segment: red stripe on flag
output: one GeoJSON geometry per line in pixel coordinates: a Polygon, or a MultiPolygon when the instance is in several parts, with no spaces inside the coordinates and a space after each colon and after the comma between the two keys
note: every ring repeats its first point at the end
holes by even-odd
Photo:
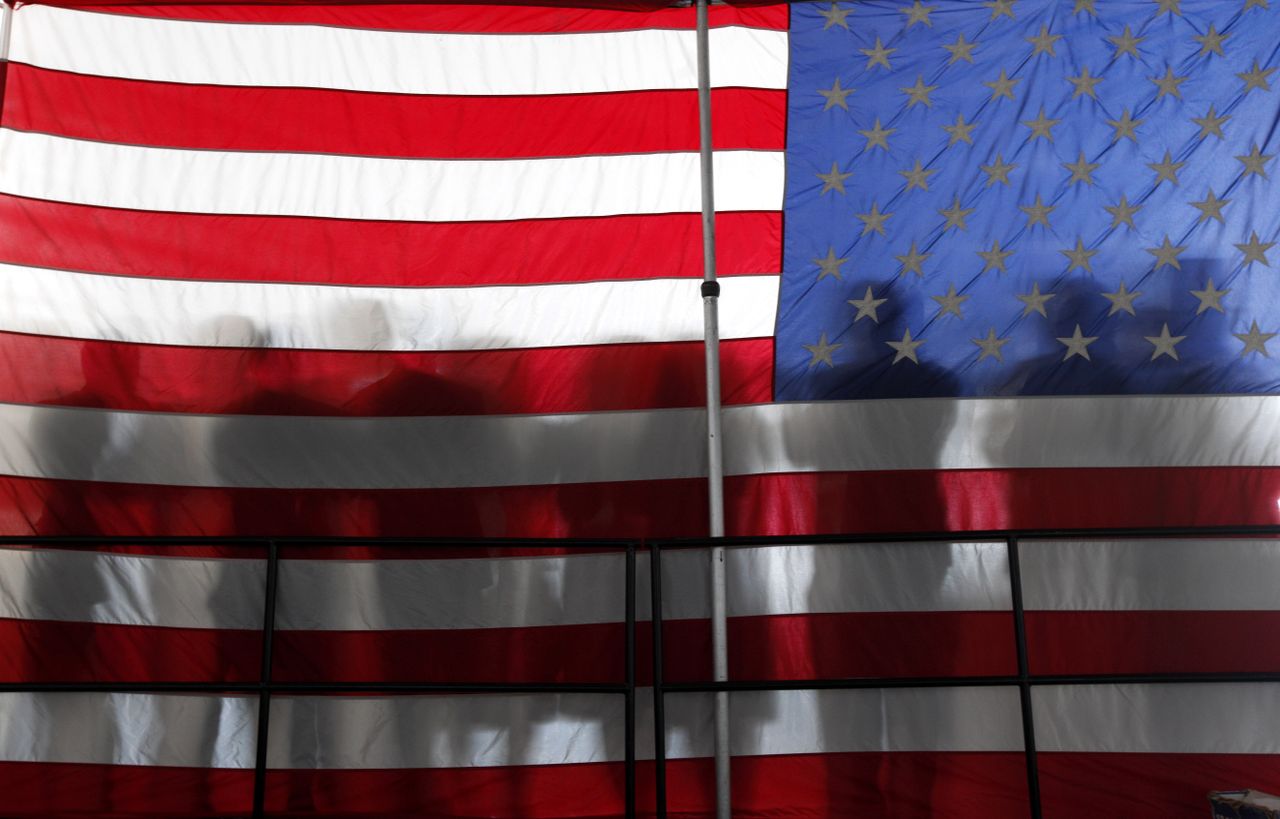
{"type": "Polygon", "coordinates": [[[261,633],[256,631],[170,628],[60,621],[0,619],[0,682],[153,682],[172,681],[256,683],[261,673],[261,633]]]}
{"type": "MultiPolygon", "coordinates": [[[[673,0],[530,0],[505,4],[425,3],[360,3],[340,5],[321,5],[308,0],[291,0],[266,4],[141,4],[125,0],[37,0],[38,4],[74,8],[85,8],[139,16],[222,22],[319,25],[403,31],[483,33],[557,33],[634,30],[650,28],[693,29],[696,23],[693,8],[671,8],[673,0]]],[[[715,27],[736,25],[779,30],[788,29],[788,11],[784,2],[734,4],[710,7],[710,24],[715,27]]]]}
{"type": "Polygon", "coordinates": [[[1280,467],[1198,467],[1194,468],[1068,468],[805,473],[732,477],[726,480],[729,534],[749,535],[796,535],[829,533],[906,531],[910,532],[1050,528],[1089,528],[1155,526],[1263,525],[1280,523],[1280,467]]]}
{"type": "MultiPolygon", "coordinates": [[[[623,666],[623,624],[617,623],[503,629],[338,631],[278,630],[275,637],[275,676],[277,680],[311,682],[401,681],[576,682],[621,682],[623,666]]],[[[733,679],[809,679],[872,676],[899,677],[1002,675],[1016,673],[1011,616],[1008,612],[894,612],[741,617],[730,618],[730,674],[733,679]]],[[[664,623],[664,676],[670,683],[711,680],[711,640],[709,621],[669,620],[664,623]]],[[[637,674],[640,685],[651,683],[651,631],[647,622],[637,626],[637,674]]]]}
{"type": "Polygon", "coordinates": [[[1030,670],[1038,674],[1098,674],[1280,672],[1280,648],[1274,636],[1280,631],[1280,611],[1029,611],[1025,614],[1030,670]]]}
{"type": "MultiPolygon", "coordinates": [[[[681,90],[529,97],[420,96],[312,89],[194,86],[79,75],[15,64],[9,68],[2,122],[10,128],[116,143],[192,149],[320,153],[435,159],[506,158],[698,151],[697,91],[681,90]]],[[[781,150],[785,143],[786,91],[729,88],[713,90],[714,144],[719,149],[781,150]]]]}
{"type": "MultiPolygon", "coordinates": [[[[133,485],[0,477],[0,530],[10,534],[197,535],[281,535],[548,537],[590,538],[704,536],[707,530],[705,481],[700,478],[530,486],[420,490],[279,490],[133,485]]],[[[1280,517],[1280,468],[1114,468],[835,473],[739,476],[726,480],[729,533],[797,535],[819,533],[1081,527],[1272,524],[1280,517]],[[911,496],[914,504],[889,503],[911,496]]]]}
{"type": "MultiPolygon", "coordinates": [[[[1024,819],[1027,809],[1023,754],[918,752],[817,754],[734,758],[733,802],[736,815],[876,819],[1024,819]]],[[[266,810],[275,816],[480,816],[542,818],[615,816],[623,813],[623,764],[621,763],[413,770],[276,770],[269,772],[266,810]]],[[[248,816],[251,802],[253,771],[14,762],[0,763],[0,792],[5,793],[5,815],[14,819],[37,819],[80,812],[101,816],[213,817],[248,816]]],[[[696,759],[668,762],[668,803],[673,816],[708,817],[715,815],[712,760],[696,759]]],[[[640,815],[653,815],[653,763],[638,763],[640,815]]],[[[1106,813],[1058,815],[1102,816],[1106,813]]]]}
{"type": "MultiPolygon", "coordinates": [[[[622,682],[624,634],[622,622],[494,629],[325,631],[277,629],[272,678],[282,682],[546,682],[613,683],[622,682]]],[[[814,679],[869,676],[902,677],[1003,675],[1015,673],[1011,615],[1005,612],[854,613],[731,618],[729,625],[732,679],[814,679]]],[[[231,629],[196,629],[58,621],[0,619],[0,682],[152,682],[175,681],[256,682],[260,674],[261,633],[231,629]]],[[[705,681],[711,679],[709,621],[670,620],[665,623],[664,677],[670,682],[705,681]]],[[[640,685],[651,684],[651,627],[644,621],[637,626],[637,677],[640,685]]]]}
{"type": "Polygon", "coordinates": [[[1123,817],[1127,819],[1203,819],[1211,814],[1206,796],[1210,791],[1251,788],[1275,793],[1280,790],[1280,768],[1275,755],[1218,754],[1053,753],[1041,751],[1038,755],[1043,808],[1046,819],[1081,819],[1096,817],[1123,817]]]}
{"type": "MultiPolygon", "coordinates": [[[[414,353],[155,346],[0,333],[0,401],[165,412],[314,416],[386,416],[551,413],[703,406],[705,391],[703,343],[691,342],[481,351],[414,353]]],[[[770,398],[773,351],[772,339],[742,339],[721,343],[723,395],[726,404],[759,403],[770,398]]]]}
{"type": "MultiPolygon", "coordinates": [[[[735,816],[882,819],[1022,819],[1028,814],[1024,761],[1021,753],[958,753],[922,752],[817,754],[735,758],[732,800],[735,816]]],[[[394,771],[274,771],[269,775],[267,810],[283,816],[385,815],[567,817],[617,816],[622,812],[623,765],[617,763],[589,765],[394,771]]],[[[689,818],[714,816],[714,777],[711,759],[673,760],[667,765],[669,815],[689,818]]],[[[641,815],[652,815],[653,764],[641,761],[637,769],[638,801],[641,815]]]]}
{"type": "MultiPolygon", "coordinates": [[[[498,222],[444,223],[366,221],[289,217],[232,216],[123,210],[59,203],[0,195],[0,262],[131,276],[186,279],[397,286],[468,286],[488,284],[525,284],[703,276],[700,215],[693,213],[498,222]]],[[[781,269],[781,212],[720,213],[717,217],[718,266],[722,275],[777,274],[781,269]]]]}
{"type": "Polygon", "coordinates": [[[252,770],[206,769],[25,762],[0,762],[0,792],[3,796],[3,815],[8,819],[46,819],[53,816],[80,815],[114,819],[142,817],[248,817],[251,812],[254,774],[252,770]]]}

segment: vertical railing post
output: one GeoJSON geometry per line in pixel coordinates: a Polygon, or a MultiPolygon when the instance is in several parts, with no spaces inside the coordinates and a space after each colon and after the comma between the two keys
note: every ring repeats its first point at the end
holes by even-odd
{"type": "Polygon", "coordinates": [[[664,685],[661,551],[658,543],[650,541],[649,548],[650,567],[652,670],[654,753],[655,810],[656,819],[667,819],[665,731],[665,696],[664,685]]]}
{"type": "Polygon", "coordinates": [[[636,543],[628,543],[626,549],[625,588],[625,664],[624,677],[626,686],[624,719],[625,765],[625,814],[628,819],[636,819],[636,755],[635,750],[636,728],[636,634],[636,543]]]}
{"type": "Polygon", "coordinates": [[[1017,536],[1007,537],[1008,559],[1013,611],[1022,726],[1023,730],[1026,771],[1030,809],[1032,819],[1041,819],[1042,815],[1032,698],[1026,637],[1022,582],[1020,567],[1020,550],[1017,536]]]}
{"type": "Polygon", "coordinates": [[[279,566],[278,546],[272,539],[268,544],[267,572],[266,576],[261,664],[259,683],[259,705],[258,710],[253,795],[253,819],[262,819],[265,814],[267,755],[269,735],[273,649],[279,566]]]}

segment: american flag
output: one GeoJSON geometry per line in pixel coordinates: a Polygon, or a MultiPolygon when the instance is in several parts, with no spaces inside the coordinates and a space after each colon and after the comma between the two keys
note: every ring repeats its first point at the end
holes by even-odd
{"type": "MultiPolygon", "coordinates": [[[[645,537],[704,534],[706,522],[694,11],[665,3],[489,5],[98,5],[26,3],[13,11],[0,139],[0,521],[5,534],[645,537]]],[[[1268,522],[1280,520],[1280,213],[1274,193],[1280,18],[1267,0],[874,0],[713,7],[711,41],[730,534],[1268,522]]],[[[620,674],[621,558],[520,553],[480,558],[354,547],[343,551],[283,550],[276,680],[616,680],[620,674]]],[[[598,696],[276,698],[272,711],[268,809],[277,815],[602,816],[621,812],[621,704],[598,696]]],[[[734,553],[731,565],[731,669],[737,678],[1013,674],[1008,568],[1001,544],[941,545],[767,547],[734,553]]],[[[1016,690],[957,688],[742,694],[734,699],[735,804],[742,815],[1024,817],[1027,798],[1016,690]]],[[[0,550],[0,676],[9,681],[256,680],[265,565],[260,553],[228,547],[0,550]]],[[[1276,547],[1264,542],[1172,543],[1027,544],[1023,568],[1033,673],[1274,670],[1276,547]]],[[[0,815],[237,816],[250,804],[256,699],[178,694],[0,694],[0,815]]],[[[1090,686],[1036,691],[1046,816],[1199,816],[1210,787],[1277,787],[1272,689],[1244,684],[1226,687],[1090,686]]],[[[680,551],[666,563],[671,679],[706,678],[708,646],[705,555],[680,551]]],[[[709,810],[709,703],[694,695],[669,701],[672,810],[709,810]]]]}

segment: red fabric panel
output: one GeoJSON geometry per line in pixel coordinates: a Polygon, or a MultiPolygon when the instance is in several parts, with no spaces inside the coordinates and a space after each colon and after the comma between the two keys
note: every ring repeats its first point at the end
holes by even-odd
{"type": "MultiPolygon", "coordinates": [[[[692,8],[668,8],[676,4],[675,0],[517,0],[503,4],[491,3],[473,4],[428,0],[416,3],[385,3],[380,0],[361,0],[332,5],[306,0],[277,0],[260,4],[250,3],[138,3],[133,0],[37,0],[38,4],[78,8],[97,8],[123,14],[190,20],[285,24],[311,24],[387,30],[492,33],[554,33],[631,30],[645,28],[694,29],[695,19],[692,8]]],[[[783,30],[788,29],[788,10],[783,2],[771,0],[711,7],[709,20],[713,27],[736,25],[783,30]]]]}
{"type": "MultiPolygon", "coordinates": [[[[623,623],[479,630],[277,631],[275,646],[275,679],[291,681],[427,681],[542,682],[621,682],[623,678],[623,623]]],[[[740,617],[730,619],[730,674],[733,679],[794,679],[869,676],[963,676],[1015,674],[1011,615],[1003,612],[904,612],[740,617]]],[[[664,678],[669,682],[705,681],[711,679],[709,622],[684,620],[664,623],[664,678]]],[[[637,623],[637,678],[641,685],[651,684],[651,625],[637,623]]]]}
{"type": "Polygon", "coordinates": [[[1280,524],[1280,468],[1203,467],[1199,468],[1048,468],[1038,469],[808,473],[731,477],[726,480],[728,534],[757,535],[945,530],[954,531],[1005,529],[1280,524]]]}
{"type": "Polygon", "coordinates": [[[263,490],[120,484],[0,477],[0,531],[9,534],[185,535],[246,534],[257,536],[348,536],[611,537],[705,533],[706,491],[703,479],[443,490],[263,490]],[[655,519],[654,510],[663,510],[662,520],[655,519]]]}
{"type": "MultiPolygon", "coordinates": [[[[729,624],[730,675],[735,679],[758,679],[1009,675],[1017,672],[1012,613],[995,611],[952,612],[866,612],[847,614],[812,614],[730,619],[729,624]]],[[[676,665],[668,674],[674,679],[696,668],[699,680],[711,680],[710,668],[704,663],[711,655],[709,625],[700,622],[701,641],[667,624],[663,633],[672,632],[671,643],[701,662],[676,665]]]]}
{"type": "MultiPolygon", "coordinates": [[[[621,682],[623,678],[623,624],[595,624],[476,630],[276,631],[274,677],[278,681],[301,682],[621,682]]],[[[793,679],[868,676],[960,676],[1014,674],[1011,615],[997,612],[887,613],[735,618],[730,621],[730,674],[735,679],[793,679]]],[[[149,682],[172,681],[256,682],[260,671],[261,641],[256,631],[173,628],[57,621],[0,619],[0,682],[149,682]]],[[[710,633],[707,621],[671,621],[665,624],[665,678],[673,683],[710,680],[710,633]]],[[[645,622],[637,624],[637,676],[641,685],[651,684],[651,627],[645,622]]]]}
{"type": "MultiPolygon", "coordinates": [[[[811,819],[1024,819],[1028,811],[1023,756],[1019,753],[844,753],[840,754],[734,758],[733,799],[735,817],[785,817],[811,819]]],[[[269,776],[268,810],[281,816],[598,817],[622,815],[623,767],[616,764],[403,771],[274,771],[269,776]]],[[[669,816],[691,819],[714,816],[713,770],[710,760],[675,760],[668,764],[669,816]]],[[[641,815],[652,815],[652,763],[639,763],[637,780],[641,815]]]]}
{"type": "Polygon", "coordinates": [[[0,762],[0,791],[5,819],[50,819],[54,817],[82,816],[97,819],[178,819],[182,817],[204,817],[226,819],[250,816],[252,804],[253,770],[196,769],[17,762],[0,762]]]}
{"type": "MultiPolygon", "coordinates": [[[[703,406],[705,401],[704,347],[701,342],[425,353],[183,347],[144,345],[0,333],[0,401],[143,411],[225,414],[359,416],[464,415],[575,412],[703,406]]],[[[723,402],[729,404],[767,402],[772,388],[773,341],[767,338],[724,341],[721,346],[723,402]]]]}
{"type": "Polygon", "coordinates": [[[0,619],[0,682],[145,682],[162,681],[257,682],[261,668],[261,633],[256,631],[187,629],[40,620],[0,619]]]}
{"type": "MultiPolygon", "coordinates": [[[[461,286],[595,281],[609,279],[702,278],[701,216],[693,213],[474,223],[383,222],[295,217],[232,216],[121,210],[50,202],[0,195],[0,262],[131,276],[188,279],[398,286],[461,286]]],[[[718,267],[724,276],[781,272],[781,213],[722,213],[717,216],[718,267]]]]}
{"type": "MultiPolygon", "coordinates": [[[[590,484],[427,490],[272,490],[129,485],[0,477],[0,531],[8,534],[197,535],[282,535],[550,537],[696,537],[706,535],[706,482],[699,478],[590,484]]],[[[822,473],[730,477],[726,482],[728,534],[789,534],[950,530],[1079,526],[1269,524],[1279,518],[1280,468],[1254,468],[1115,469],[822,473]],[[913,504],[889,503],[910,496],[913,504]]]]}
{"type": "Polygon", "coordinates": [[[1121,674],[1195,672],[1280,672],[1280,645],[1275,638],[1280,631],[1280,611],[1031,611],[1025,613],[1030,669],[1035,674],[1121,674]]]}
{"type": "MultiPolygon", "coordinates": [[[[10,69],[2,117],[6,127],[106,142],[191,149],[319,153],[437,159],[520,158],[661,152],[698,151],[699,143],[696,90],[678,90],[551,96],[466,97],[368,93],[319,89],[201,86],[197,94],[187,85],[87,76],[15,64],[10,69]]],[[[786,91],[735,88],[713,90],[714,124],[713,144],[720,149],[781,150],[785,143],[786,91]]]]}
{"type": "Polygon", "coordinates": [[[1280,758],[1270,755],[1192,754],[1042,753],[1038,754],[1044,819],[1084,819],[1120,817],[1124,819],[1203,819],[1211,814],[1206,797],[1209,791],[1253,788],[1274,793],[1280,790],[1280,758]]]}
{"type": "MultiPolygon", "coordinates": [[[[1026,815],[1025,772],[1021,753],[848,753],[841,754],[738,758],[734,759],[735,816],[840,819],[1023,819],[1026,815]]],[[[409,817],[598,817],[622,815],[623,765],[611,764],[468,769],[274,771],[269,774],[267,810],[276,816],[409,817]]],[[[82,813],[103,819],[248,816],[253,772],[114,766],[0,762],[0,792],[4,793],[7,819],[38,819],[82,813]]],[[[671,817],[708,817],[714,814],[711,760],[677,760],[668,764],[668,788],[671,817]]],[[[642,816],[652,813],[652,763],[640,763],[638,770],[642,816]]]]}

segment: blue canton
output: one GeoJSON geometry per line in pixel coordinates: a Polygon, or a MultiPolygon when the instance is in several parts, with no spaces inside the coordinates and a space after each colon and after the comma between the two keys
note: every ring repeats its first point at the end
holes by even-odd
{"type": "Polygon", "coordinates": [[[869,0],[853,3],[796,3],[792,8],[784,267],[776,340],[776,396],[779,400],[1069,394],[1280,393],[1280,31],[1280,2],[1245,0],[869,0]]]}

